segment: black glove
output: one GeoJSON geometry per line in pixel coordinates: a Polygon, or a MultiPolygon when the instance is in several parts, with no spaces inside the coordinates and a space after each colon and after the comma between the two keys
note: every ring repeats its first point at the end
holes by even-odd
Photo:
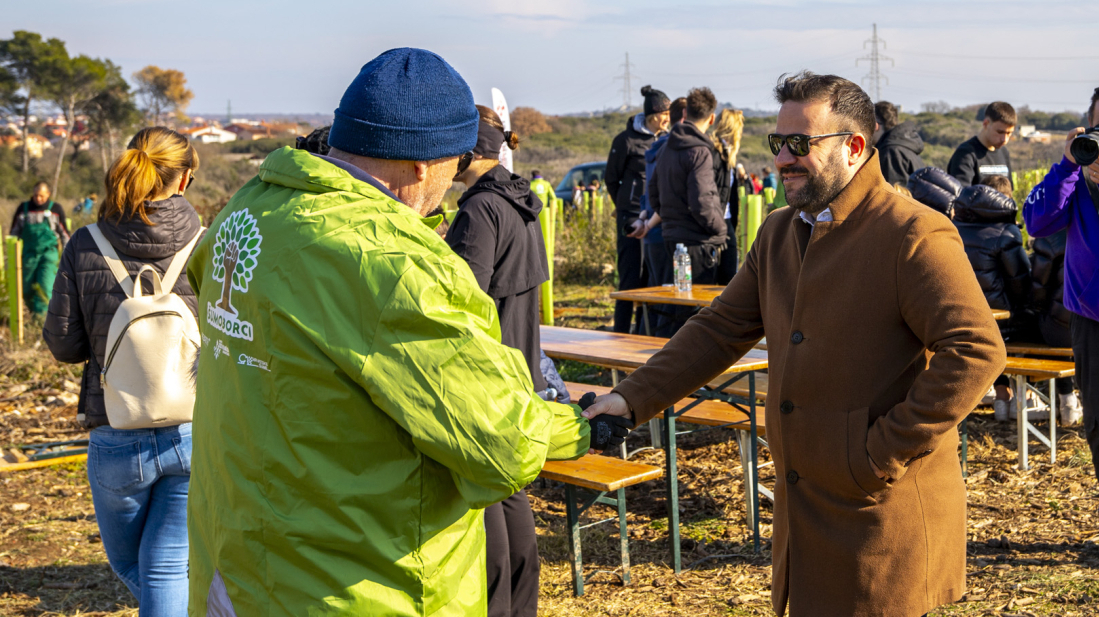
{"type": "MultiPolygon", "coordinates": [[[[602,414],[589,420],[590,432],[590,448],[595,450],[604,451],[617,447],[623,443],[633,425],[631,419],[606,414],[602,414]]],[[[591,406],[595,401],[596,395],[591,391],[582,396],[578,404],[582,411],[591,406]]]]}

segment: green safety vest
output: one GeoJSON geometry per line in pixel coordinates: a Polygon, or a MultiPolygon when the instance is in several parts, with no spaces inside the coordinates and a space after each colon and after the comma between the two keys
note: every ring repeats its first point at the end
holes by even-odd
{"type": "Polygon", "coordinates": [[[539,197],[545,207],[550,207],[553,203],[553,199],[555,199],[555,193],[553,187],[548,181],[543,178],[531,180],[530,187],[532,192],[539,197]]]}

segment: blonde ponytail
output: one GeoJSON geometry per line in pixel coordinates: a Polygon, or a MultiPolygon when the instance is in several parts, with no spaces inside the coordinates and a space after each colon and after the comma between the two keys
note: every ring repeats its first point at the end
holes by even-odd
{"type": "Polygon", "coordinates": [[[118,221],[140,217],[145,224],[152,225],[147,213],[145,204],[165,192],[171,183],[178,182],[185,172],[197,170],[199,163],[198,154],[187,138],[172,130],[162,127],[149,127],[138,132],[127,146],[127,150],[112,164],[105,179],[106,195],[99,209],[98,217],[100,221],[110,217],[118,221]]]}

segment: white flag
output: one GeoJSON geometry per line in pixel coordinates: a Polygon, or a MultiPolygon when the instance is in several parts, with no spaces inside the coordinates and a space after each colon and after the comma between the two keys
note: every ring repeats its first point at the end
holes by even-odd
{"type": "MultiPolygon", "coordinates": [[[[491,92],[493,109],[501,119],[505,131],[510,131],[510,116],[506,100],[500,89],[492,88],[491,92]]],[[[501,150],[499,158],[502,165],[510,172],[514,171],[512,151],[505,143],[501,150]]]]}

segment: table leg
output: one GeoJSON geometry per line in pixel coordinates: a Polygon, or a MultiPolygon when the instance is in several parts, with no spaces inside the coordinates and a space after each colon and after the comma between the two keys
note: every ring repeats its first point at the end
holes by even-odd
{"type": "Polygon", "coordinates": [[[1028,469],[1028,443],[1026,401],[1026,380],[1025,376],[1015,374],[1012,378],[1014,382],[1014,400],[1017,413],[1018,455],[1018,463],[1019,469],[1024,471],[1028,469]]]}
{"type": "Polygon", "coordinates": [[[642,304],[642,310],[643,320],[645,331],[646,336],[652,336],[650,324],[649,319],[649,313],[648,302],[642,304]]]}
{"type": "Polygon", "coordinates": [[[755,371],[748,374],[749,388],[750,432],[750,456],[753,473],[750,489],[753,495],[753,502],[754,518],[753,533],[754,549],[757,554],[761,551],[761,545],[759,515],[759,509],[758,458],[758,432],[757,413],[755,371]]]}
{"type": "Polygon", "coordinates": [[[626,506],[625,489],[617,489],[617,505],[619,521],[620,547],[622,570],[622,579],[624,585],[630,585],[630,562],[626,506]]]}
{"type": "Polygon", "coordinates": [[[575,486],[566,483],[566,506],[567,522],[569,529],[569,559],[573,577],[574,594],[578,597],[584,595],[584,581],[582,565],[579,516],[580,516],[577,500],[577,492],[575,486]]]}
{"type": "Polygon", "coordinates": [[[756,469],[752,464],[750,453],[751,447],[751,437],[748,431],[737,431],[736,436],[740,453],[741,464],[743,469],[746,515],[746,523],[749,530],[758,530],[758,493],[753,490],[756,485],[756,469]]]}
{"type": "Polygon", "coordinates": [[[1058,397],[1056,391],[1056,379],[1049,379],[1049,430],[1051,457],[1051,464],[1056,464],[1056,436],[1057,414],[1057,405],[1058,397]]]}
{"type": "Polygon", "coordinates": [[[677,575],[681,570],[681,553],[679,523],[676,450],[675,427],[675,418],[673,408],[669,408],[665,410],[664,427],[664,432],[666,459],[666,473],[669,537],[673,570],[677,575]]]}

